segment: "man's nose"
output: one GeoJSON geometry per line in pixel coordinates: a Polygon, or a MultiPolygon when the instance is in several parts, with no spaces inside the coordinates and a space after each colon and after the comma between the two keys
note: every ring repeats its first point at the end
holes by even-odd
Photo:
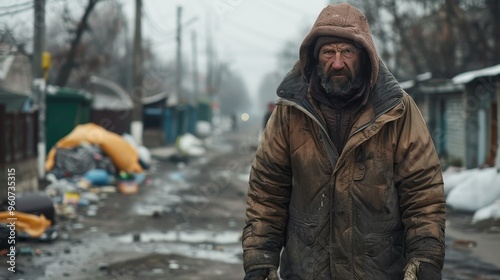
{"type": "Polygon", "coordinates": [[[345,65],[343,57],[342,57],[340,52],[337,52],[330,60],[331,68],[335,70],[337,70],[342,69],[345,65]]]}

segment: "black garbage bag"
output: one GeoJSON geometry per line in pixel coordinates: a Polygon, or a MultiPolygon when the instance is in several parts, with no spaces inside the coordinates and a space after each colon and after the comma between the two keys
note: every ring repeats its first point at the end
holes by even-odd
{"type": "MultiPolygon", "coordinates": [[[[39,216],[43,214],[47,219],[51,221],[52,225],[56,225],[56,218],[55,209],[52,201],[48,195],[42,192],[29,192],[27,193],[21,193],[16,196],[16,200],[15,209],[17,212],[21,212],[34,215],[39,216]]],[[[5,202],[2,206],[2,211],[6,211],[8,206],[5,202]]]]}
{"type": "Polygon", "coordinates": [[[55,175],[57,179],[66,178],[70,178],[74,176],[82,176],[88,171],[94,169],[101,169],[106,170],[109,174],[113,174],[117,171],[109,157],[107,157],[99,147],[94,145],[81,145],[70,149],[57,148],[56,150],[55,163],[54,168],[49,172],[55,175]]]}

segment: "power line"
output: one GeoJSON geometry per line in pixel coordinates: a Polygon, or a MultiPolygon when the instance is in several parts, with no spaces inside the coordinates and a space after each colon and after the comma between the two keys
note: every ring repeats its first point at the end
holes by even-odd
{"type": "Polygon", "coordinates": [[[244,29],[245,33],[254,35],[263,38],[261,37],[266,37],[266,39],[276,40],[284,42],[288,41],[290,39],[278,38],[275,36],[264,32],[253,29],[249,27],[238,22],[234,21],[231,20],[231,24],[228,26],[232,26],[234,27],[238,26],[239,28],[244,29]]]}
{"type": "Polygon", "coordinates": [[[168,35],[175,34],[175,29],[166,30],[161,27],[160,25],[155,22],[154,21],[152,16],[145,10],[147,9],[143,9],[143,15],[147,20],[148,24],[158,33],[164,35],[168,35]]]}
{"type": "Polygon", "coordinates": [[[21,3],[9,5],[7,6],[2,6],[1,5],[0,10],[7,9],[15,8],[24,6],[29,5],[32,7],[33,7],[33,3],[32,1],[28,1],[28,2],[21,3]]]}
{"type": "MultiPolygon", "coordinates": [[[[250,40],[246,37],[244,37],[244,39],[241,37],[235,37],[236,34],[232,33],[228,33],[230,34],[225,34],[228,36],[242,44],[251,46],[255,49],[259,49],[262,50],[262,53],[270,53],[269,49],[264,49],[266,48],[261,45],[260,45],[256,42],[252,40],[250,40]]],[[[242,33],[237,33],[240,34],[242,33]]]]}
{"type": "Polygon", "coordinates": [[[24,8],[23,8],[16,10],[3,13],[0,13],[0,17],[3,16],[13,15],[16,14],[29,10],[33,9],[34,6],[32,4],[31,6],[24,8]]]}
{"type": "Polygon", "coordinates": [[[288,16],[292,18],[296,18],[289,13],[290,12],[303,16],[311,16],[312,14],[302,9],[300,9],[285,2],[280,5],[275,2],[262,0],[261,2],[271,8],[288,16]]]}

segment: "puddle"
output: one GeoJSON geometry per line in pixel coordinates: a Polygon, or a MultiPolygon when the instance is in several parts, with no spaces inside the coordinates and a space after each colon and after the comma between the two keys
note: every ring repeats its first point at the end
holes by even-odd
{"type": "Polygon", "coordinates": [[[129,243],[139,242],[171,242],[194,243],[204,243],[227,244],[239,244],[240,242],[241,232],[233,231],[214,232],[208,231],[194,231],[190,232],[182,231],[170,231],[168,232],[150,232],[131,234],[116,235],[115,238],[122,243],[129,243]]]}
{"type": "Polygon", "coordinates": [[[183,173],[181,172],[171,172],[173,173],[169,173],[168,176],[169,180],[175,182],[185,182],[185,178],[183,173]]]}
{"type": "Polygon", "coordinates": [[[171,210],[166,207],[158,205],[137,205],[136,203],[134,212],[138,215],[141,216],[151,216],[155,214],[160,214],[165,212],[169,212],[167,211],[171,210]]]}
{"type": "Polygon", "coordinates": [[[221,232],[205,231],[169,231],[167,232],[150,232],[131,234],[115,235],[111,237],[114,241],[123,244],[131,244],[128,246],[117,246],[121,248],[133,248],[136,253],[142,253],[176,254],[191,258],[204,259],[229,263],[241,263],[242,250],[240,241],[241,231],[225,231],[221,232]]]}

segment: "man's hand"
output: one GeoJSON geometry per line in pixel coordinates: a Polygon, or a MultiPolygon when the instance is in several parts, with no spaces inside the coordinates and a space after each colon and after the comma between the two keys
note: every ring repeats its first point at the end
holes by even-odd
{"type": "Polygon", "coordinates": [[[412,260],[414,261],[408,262],[404,270],[405,274],[404,275],[404,280],[417,280],[417,274],[420,264],[418,261],[412,260]]]}
{"type": "Polygon", "coordinates": [[[441,270],[439,268],[432,264],[424,262],[421,262],[419,271],[417,272],[418,279],[423,280],[441,280],[442,278],[441,270]]]}
{"type": "Polygon", "coordinates": [[[246,273],[244,280],[279,280],[279,278],[277,274],[277,270],[273,268],[265,268],[261,269],[258,269],[252,270],[246,273]]]}
{"type": "Polygon", "coordinates": [[[442,280],[442,274],[440,269],[434,265],[430,263],[416,261],[412,261],[407,264],[405,269],[404,280],[442,280]]]}

